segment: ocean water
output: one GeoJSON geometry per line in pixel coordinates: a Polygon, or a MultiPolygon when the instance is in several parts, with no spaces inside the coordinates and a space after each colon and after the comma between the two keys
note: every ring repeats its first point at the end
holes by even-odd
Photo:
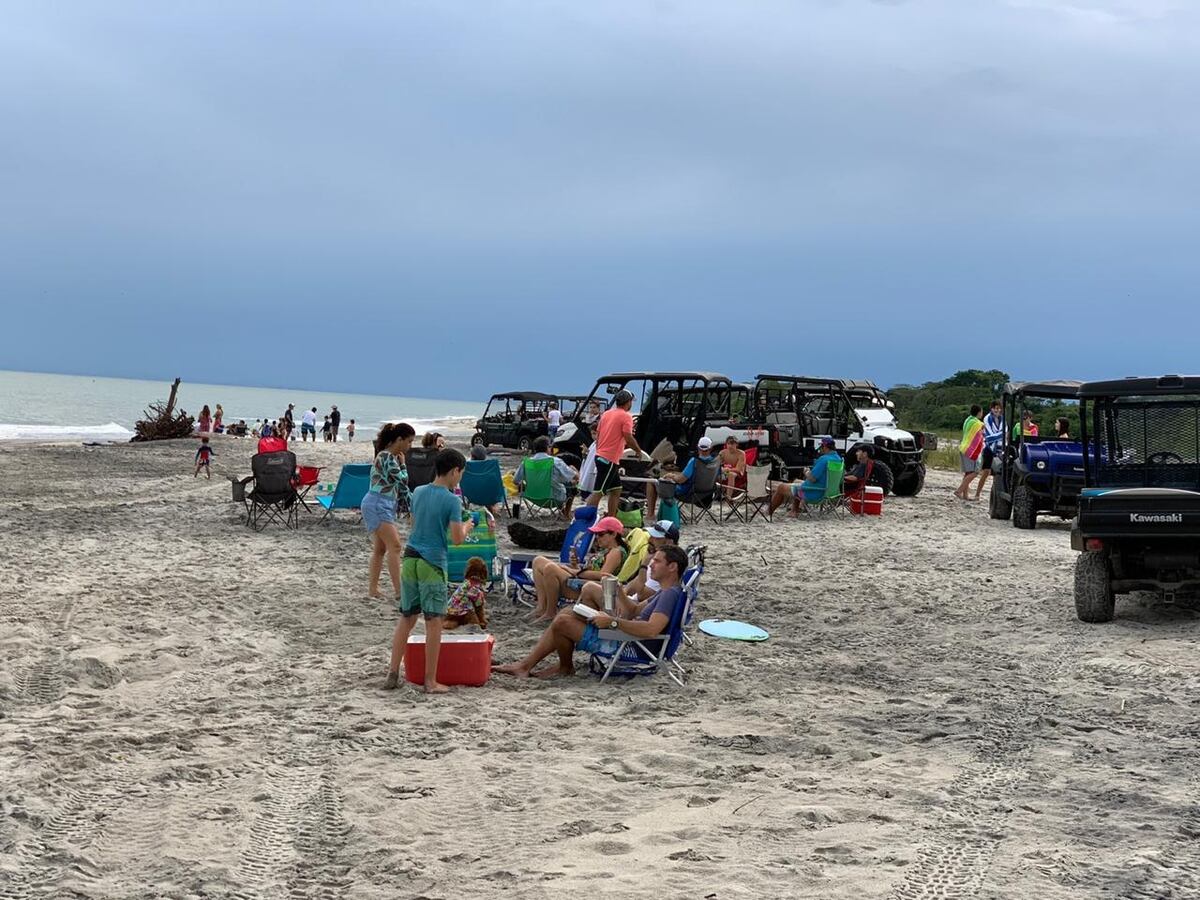
{"type": "MultiPolygon", "coordinates": [[[[0,440],[63,441],[125,441],[133,436],[133,426],[152,402],[167,401],[171,380],[155,381],[17,372],[0,370],[0,440]]],[[[356,419],[356,439],[370,439],[382,422],[407,420],[419,434],[432,429],[457,438],[470,434],[486,403],[344,393],[189,383],[180,384],[176,405],[196,417],[203,405],[222,404],[226,425],[244,419],[251,427],[260,418],[278,419],[292,402],[297,424],[304,409],[318,408],[318,425],[334,403],[341,410],[343,432],[350,419],[356,419]]]]}

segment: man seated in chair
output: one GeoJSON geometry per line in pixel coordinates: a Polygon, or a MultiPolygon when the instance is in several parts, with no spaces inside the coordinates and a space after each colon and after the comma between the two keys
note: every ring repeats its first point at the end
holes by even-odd
{"type": "Polygon", "coordinates": [[[617,609],[614,614],[599,613],[589,621],[573,611],[571,607],[561,610],[545,631],[531,652],[519,662],[491,667],[494,672],[522,677],[552,677],[573,675],[575,671],[573,657],[574,651],[589,652],[614,649],[615,641],[599,637],[601,629],[618,629],[629,636],[644,639],[654,638],[666,632],[678,604],[684,602],[684,593],[679,582],[688,565],[687,553],[677,546],[669,546],[657,551],[651,559],[649,574],[660,586],[660,590],[645,601],[634,601],[619,595],[617,599],[617,609]],[[541,661],[554,653],[558,653],[558,665],[535,673],[534,669],[541,661]]]}
{"type": "MultiPolygon", "coordinates": [[[[715,458],[711,439],[705,436],[700,438],[697,444],[697,454],[690,459],[681,472],[662,474],[661,480],[672,481],[679,485],[675,492],[675,498],[679,500],[687,500],[691,492],[696,472],[697,460],[705,464],[711,463],[715,458]]],[[[646,484],[647,508],[647,514],[652,517],[656,514],[658,494],[657,485],[653,482],[646,484]]]]}
{"type": "MultiPolygon", "coordinates": [[[[529,459],[534,460],[554,459],[554,463],[551,476],[551,493],[553,499],[558,505],[564,520],[571,521],[571,507],[577,492],[573,485],[578,482],[579,472],[570,466],[560,458],[549,454],[550,440],[548,436],[539,436],[533,443],[533,452],[529,459]]],[[[522,487],[525,482],[524,460],[521,461],[514,475],[514,483],[522,487]]]]}
{"type": "Polygon", "coordinates": [[[872,452],[870,447],[864,445],[856,448],[856,463],[852,469],[844,475],[843,484],[843,494],[848,497],[861,494],[869,484],[873,468],[872,452]]]}
{"type": "Polygon", "coordinates": [[[792,504],[791,515],[795,516],[807,509],[808,503],[818,503],[825,497],[827,482],[827,468],[830,462],[840,460],[834,440],[831,436],[823,436],[821,440],[821,454],[809,471],[806,477],[789,484],[778,485],[773,492],[768,511],[773,515],[778,508],[790,500],[792,504]]]}

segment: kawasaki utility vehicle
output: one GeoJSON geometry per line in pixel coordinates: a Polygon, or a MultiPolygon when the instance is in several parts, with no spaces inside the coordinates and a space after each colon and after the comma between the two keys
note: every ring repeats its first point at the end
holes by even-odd
{"type": "Polygon", "coordinates": [[[492,395],[482,418],[477,421],[472,443],[487,446],[494,444],[529,452],[536,438],[548,433],[547,415],[550,403],[557,402],[564,422],[574,414],[581,398],[569,395],[556,395],[533,391],[518,391],[492,395]]]}
{"type": "Polygon", "coordinates": [[[1015,528],[1034,529],[1038,514],[1054,515],[1067,519],[1074,518],[1084,477],[1082,443],[1078,440],[1058,440],[1056,436],[1040,436],[1023,433],[1021,424],[1028,400],[1076,401],[1081,381],[1057,381],[1008,383],[1003,392],[1004,439],[1001,450],[996,453],[991,463],[993,482],[989,499],[989,514],[994,519],[1011,519],[1015,528]]]}
{"type": "Polygon", "coordinates": [[[1082,438],[1085,448],[1085,482],[1072,535],[1072,548],[1081,552],[1076,564],[1074,593],[1077,616],[1085,622],[1108,622],[1114,617],[1115,595],[1139,590],[1154,591],[1169,598],[1200,595],[1200,376],[1167,376],[1086,383],[1080,387],[1082,438]]]}

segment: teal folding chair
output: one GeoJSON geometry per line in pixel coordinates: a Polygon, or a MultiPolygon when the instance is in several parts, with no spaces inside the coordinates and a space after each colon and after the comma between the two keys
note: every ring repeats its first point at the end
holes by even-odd
{"type": "Polygon", "coordinates": [[[460,482],[460,488],[464,497],[470,504],[487,507],[502,503],[507,513],[509,510],[507,492],[505,488],[499,460],[494,459],[468,460],[460,482]]]}
{"type": "Polygon", "coordinates": [[[342,468],[333,493],[329,495],[317,496],[317,502],[325,509],[325,513],[319,521],[323,523],[331,519],[334,511],[339,509],[352,510],[359,510],[362,502],[369,489],[370,481],[371,464],[345,464],[342,468]]]}

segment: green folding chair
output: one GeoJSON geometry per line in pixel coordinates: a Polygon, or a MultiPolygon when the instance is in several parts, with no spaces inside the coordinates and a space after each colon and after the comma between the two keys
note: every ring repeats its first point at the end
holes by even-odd
{"type": "Polygon", "coordinates": [[[816,504],[816,511],[821,514],[837,513],[846,507],[847,503],[843,490],[844,478],[844,461],[839,460],[835,461],[831,460],[827,465],[826,472],[826,488],[824,497],[816,504]]]}
{"type": "Polygon", "coordinates": [[[542,515],[557,516],[563,503],[554,499],[552,485],[554,462],[553,458],[535,460],[528,458],[523,461],[524,482],[519,499],[520,504],[534,516],[542,515]]]}

